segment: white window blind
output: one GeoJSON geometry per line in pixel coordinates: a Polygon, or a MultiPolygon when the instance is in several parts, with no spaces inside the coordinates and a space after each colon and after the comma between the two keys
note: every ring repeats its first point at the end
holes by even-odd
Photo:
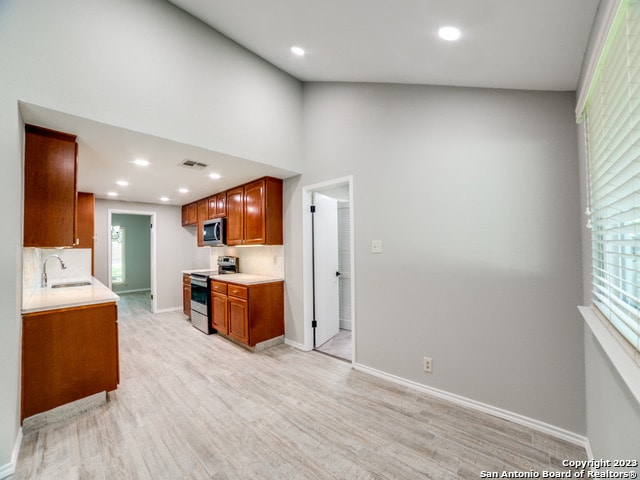
{"type": "Polygon", "coordinates": [[[610,30],[585,105],[584,118],[586,123],[589,179],[590,223],[592,231],[592,284],[593,302],[615,327],[636,349],[640,351],[640,0],[623,0],[610,30]]]}

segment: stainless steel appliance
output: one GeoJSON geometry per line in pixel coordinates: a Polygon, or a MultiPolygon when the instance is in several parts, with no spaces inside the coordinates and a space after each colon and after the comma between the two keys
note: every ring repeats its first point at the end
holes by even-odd
{"type": "Polygon", "coordinates": [[[210,275],[214,275],[218,273],[217,271],[206,271],[202,272],[190,273],[191,285],[191,318],[192,326],[207,334],[214,333],[210,319],[210,275]]]}
{"type": "Polygon", "coordinates": [[[226,242],[226,219],[222,217],[220,218],[216,218],[204,221],[203,228],[203,244],[209,246],[224,246],[226,242]]]}
{"type": "Polygon", "coordinates": [[[238,258],[231,256],[219,256],[217,259],[218,270],[196,272],[190,273],[191,287],[191,318],[192,326],[207,334],[215,333],[211,320],[211,301],[210,292],[211,276],[221,274],[227,274],[238,273],[238,258]]]}
{"type": "Polygon", "coordinates": [[[238,257],[228,256],[219,256],[217,259],[218,270],[218,274],[225,274],[238,273],[239,268],[238,261],[239,261],[238,257]]]}

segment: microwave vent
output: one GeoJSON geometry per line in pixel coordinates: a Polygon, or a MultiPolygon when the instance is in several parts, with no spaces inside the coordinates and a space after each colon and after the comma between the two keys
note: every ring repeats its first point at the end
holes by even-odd
{"type": "Polygon", "coordinates": [[[192,169],[201,170],[207,167],[209,165],[195,161],[188,159],[186,159],[180,163],[179,166],[192,169]]]}

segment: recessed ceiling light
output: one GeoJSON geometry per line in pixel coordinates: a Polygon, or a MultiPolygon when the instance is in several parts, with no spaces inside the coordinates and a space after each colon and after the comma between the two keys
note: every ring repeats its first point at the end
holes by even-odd
{"type": "Polygon", "coordinates": [[[115,182],[120,186],[127,186],[128,184],[128,182],[124,180],[119,180],[115,182]]]}
{"type": "Polygon", "coordinates": [[[459,29],[455,27],[451,26],[445,26],[440,28],[438,32],[439,37],[445,40],[450,41],[454,41],[460,39],[461,33],[459,29]]]}
{"type": "Polygon", "coordinates": [[[210,175],[209,173],[209,177],[215,180],[216,179],[220,179],[221,177],[221,175],[217,173],[211,173],[210,175]]]}
{"type": "Polygon", "coordinates": [[[163,202],[168,202],[169,200],[169,198],[165,196],[161,197],[160,196],[160,200],[163,202]]]}
{"type": "Polygon", "coordinates": [[[302,48],[298,46],[292,46],[290,50],[291,50],[291,52],[298,56],[304,56],[305,54],[305,50],[302,48]]]}
{"type": "Polygon", "coordinates": [[[138,159],[134,160],[134,162],[136,165],[143,166],[148,166],[149,164],[150,163],[146,160],[142,159],[138,159]]]}
{"type": "Polygon", "coordinates": [[[186,188],[179,188],[178,192],[179,191],[181,193],[187,193],[190,191],[186,188]]]}
{"type": "Polygon", "coordinates": [[[111,191],[107,193],[108,196],[113,197],[119,196],[118,195],[118,193],[116,192],[111,191]]]}

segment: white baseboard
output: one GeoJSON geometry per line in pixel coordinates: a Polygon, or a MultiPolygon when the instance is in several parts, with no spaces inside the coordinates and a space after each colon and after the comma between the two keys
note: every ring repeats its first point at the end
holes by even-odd
{"type": "Polygon", "coordinates": [[[451,402],[466,407],[492,415],[533,429],[546,434],[550,435],[586,449],[589,458],[593,458],[589,443],[587,438],[570,431],[506,410],[451,393],[431,387],[383,372],[361,364],[353,364],[355,369],[422,392],[451,402]]]}
{"type": "Polygon", "coordinates": [[[352,323],[350,320],[346,320],[340,319],[339,322],[339,328],[344,330],[348,330],[351,331],[352,329],[352,323]]]}
{"type": "Polygon", "coordinates": [[[0,466],[0,479],[3,479],[9,476],[14,474],[20,449],[23,436],[22,428],[20,428],[15,442],[11,457],[10,463],[5,465],[0,466]]]}
{"type": "Polygon", "coordinates": [[[157,309],[155,313],[164,313],[176,311],[182,311],[182,306],[177,306],[179,307],[173,307],[162,309],[157,309]]]}
{"type": "Polygon", "coordinates": [[[301,344],[302,343],[295,342],[289,339],[285,338],[284,344],[285,342],[285,344],[300,350],[305,351],[310,351],[310,349],[306,348],[305,345],[301,344]]]}
{"type": "Polygon", "coordinates": [[[589,459],[593,459],[595,458],[592,451],[590,443],[588,437],[586,437],[585,440],[586,444],[585,447],[587,454],[587,458],[589,459]]]}
{"type": "Polygon", "coordinates": [[[122,294],[127,293],[132,293],[143,292],[147,291],[150,292],[150,289],[148,288],[136,289],[116,290],[112,288],[113,292],[117,294],[122,293],[122,294]]]}

